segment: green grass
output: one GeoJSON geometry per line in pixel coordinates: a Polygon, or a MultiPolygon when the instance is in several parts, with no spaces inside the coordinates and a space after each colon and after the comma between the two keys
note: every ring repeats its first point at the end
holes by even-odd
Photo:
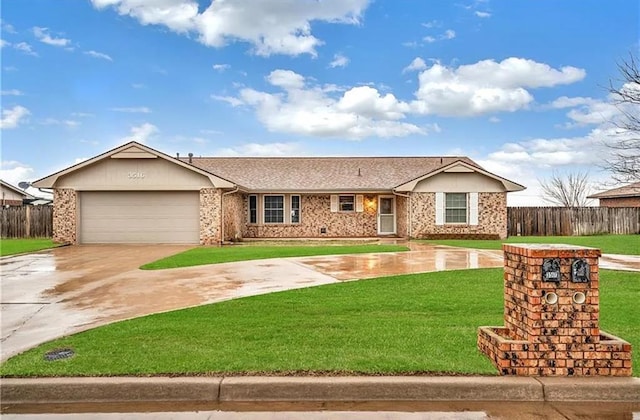
{"type": "MultiPolygon", "coordinates": [[[[164,374],[215,374],[321,372],[379,374],[407,374],[417,372],[460,374],[497,374],[490,361],[476,350],[477,327],[483,325],[502,325],[502,269],[482,269],[398,276],[328,285],[246,298],[124,321],[47,343],[8,360],[0,368],[1,376],[141,375],[164,374]],[[73,358],[52,362],[43,361],[44,352],[68,347],[77,352],[73,358]]],[[[602,270],[601,275],[601,313],[603,329],[631,341],[636,349],[640,349],[640,306],[636,304],[640,291],[640,274],[602,270]]],[[[635,374],[640,373],[640,352],[634,351],[635,374]]]]}
{"type": "Polygon", "coordinates": [[[406,246],[390,245],[368,244],[364,245],[262,245],[239,245],[219,247],[199,247],[143,265],[140,269],[162,269],[231,262],[260,259],[309,256],[389,252],[399,252],[408,250],[406,246]]]}
{"type": "Polygon", "coordinates": [[[37,251],[50,248],[57,246],[52,240],[39,238],[40,239],[0,239],[0,256],[4,256],[37,251]]]}
{"type": "Polygon", "coordinates": [[[505,240],[429,240],[421,241],[436,244],[480,249],[501,249],[502,243],[545,243],[578,245],[599,248],[603,253],[635,255],[640,255],[640,235],[608,235],[586,236],[558,236],[550,237],[532,236],[510,237],[505,240]]]}

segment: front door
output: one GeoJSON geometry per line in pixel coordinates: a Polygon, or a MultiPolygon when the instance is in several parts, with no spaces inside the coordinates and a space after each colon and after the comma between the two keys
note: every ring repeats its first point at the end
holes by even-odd
{"type": "Polygon", "coordinates": [[[378,234],[383,235],[390,235],[396,233],[395,199],[395,196],[379,196],[378,203],[378,234]]]}

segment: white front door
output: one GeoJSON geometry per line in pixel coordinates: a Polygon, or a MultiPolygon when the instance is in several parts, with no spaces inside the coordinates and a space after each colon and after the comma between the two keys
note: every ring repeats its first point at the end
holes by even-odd
{"type": "Polygon", "coordinates": [[[388,235],[396,233],[395,199],[395,196],[379,196],[378,201],[378,234],[383,235],[388,235]]]}

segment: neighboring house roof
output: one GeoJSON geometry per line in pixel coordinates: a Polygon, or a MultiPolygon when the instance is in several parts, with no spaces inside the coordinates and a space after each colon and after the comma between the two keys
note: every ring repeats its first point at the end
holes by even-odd
{"type": "Polygon", "coordinates": [[[640,182],[636,182],[628,185],[612,189],[588,196],[587,198],[597,199],[606,198],[615,198],[636,197],[640,197],[640,182]]]}
{"type": "MultiPolygon", "coordinates": [[[[489,173],[467,157],[448,157],[192,157],[193,165],[234,181],[251,191],[390,191],[416,179],[440,172],[439,170],[461,164],[476,171],[509,184],[505,188],[509,191],[521,190],[525,188],[489,173]]],[[[189,158],[181,158],[187,162],[189,158]]]]}
{"type": "Polygon", "coordinates": [[[213,184],[221,188],[233,188],[235,185],[231,182],[222,178],[218,175],[185,163],[181,160],[165,154],[142,144],[133,141],[113,149],[87,160],[72,166],[36,181],[32,185],[38,188],[53,188],[56,181],[60,177],[95,163],[109,157],[125,156],[129,158],[151,158],[155,157],[163,159],[205,176],[209,178],[213,184]]]}
{"type": "Polygon", "coordinates": [[[35,197],[21,189],[6,182],[2,180],[0,180],[0,184],[5,188],[9,189],[18,194],[23,196],[25,198],[35,198],[35,197]]]}

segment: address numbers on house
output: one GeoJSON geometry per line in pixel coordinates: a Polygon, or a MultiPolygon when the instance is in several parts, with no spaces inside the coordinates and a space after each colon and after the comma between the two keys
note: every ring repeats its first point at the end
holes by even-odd
{"type": "Polygon", "coordinates": [[[132,171],[128,172],[128,179],[144,179],[145,177],[145,176],[144,172],[135,171],[132,171]]]}

